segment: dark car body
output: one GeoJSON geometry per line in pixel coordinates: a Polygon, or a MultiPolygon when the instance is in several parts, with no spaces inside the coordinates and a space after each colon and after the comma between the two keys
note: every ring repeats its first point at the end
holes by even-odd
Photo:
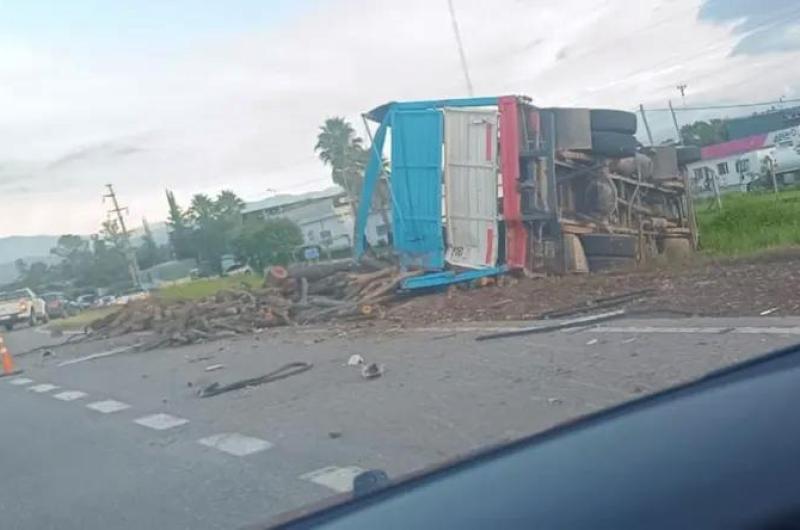
{"type": "Polygon", "coordinates": [[[49,318],[62,318],[68,316],[70,303],[64,294],[59,292],[49,292],[40,296],[45,300],[45,309],[49,318]]]}
{"type": "Polygon", "coordinates": [[[337,504],[290,514],[272,524],[279,528],[381,529],[412,528],[419,530],[448,528],[617,529],[641,528],[654,529],[755,529],[800,528],[800,424],[796,408],[800,398],[800,349],[793,347],[712,374],[694,382],[593,415],[398,482],[362,495],[340,497],[337,504]]]}

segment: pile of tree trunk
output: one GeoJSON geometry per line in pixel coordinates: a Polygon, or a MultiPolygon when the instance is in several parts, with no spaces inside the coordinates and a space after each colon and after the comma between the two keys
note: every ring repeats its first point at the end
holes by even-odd
{"type": "Polygon", "coordinates": [[[384,307],[396,298],[398,288],[403,280],[418,273],[402,272],[397,268],[378,262],[356,264],[350,259],[317,264],[270,268],[266,271],[263,287],[257,289],[223,290],[212,296],[196,301],[165,302],[156,296],[146,300],[129,303],[118,311],[91,323],[87,329],[90,333],[104,337],[116,336],[137,332],[156,332],[157,338],[143,348],[189,344],[244,334],[271,327],[317,323],[333,320],[354,320],[380,318],[385,314],[384,307]]]}

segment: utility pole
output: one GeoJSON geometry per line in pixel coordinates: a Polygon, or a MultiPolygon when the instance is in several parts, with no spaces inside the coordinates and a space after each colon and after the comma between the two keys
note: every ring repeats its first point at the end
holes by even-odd
{"type": "Polygon", "coordinates": [[[645,111],[643,104],[640,104],[640,111],[641,115],[646,131],[650,145],[650,146],[654,146],[653,138],[651,132],[646,116],[645,111]]]}
{"type": "Polygon", "coordinates": [[[669,107],[676,132],[677,136],[677,141],[679,145],[682,145],[683,143],[679,125],[676,116],[671,100],[669,100],[669,107]]]}
{"type": "Polygon", "coordinates": [[[120,207],[115,193],[112,184],[107,184],[108,194],[104,195],[104,199],[107,198],[111,199],[113,207],[108,213],[115,214],[122,233],[122,249],[128,264],[129,273],[134,286],[138,288],[142,288],[140,276],[140,272],[134,251],[130,243],[129,236],[122,213],[128,211],[127,207],[122,208],[120,207]]]}
{"type": "Polygon", "coordinates": [[[684,83],[676,86],[680,93],[681,94],[683,106],[685,107],[685,91],[688,86],[688,85],[684,83]]]}

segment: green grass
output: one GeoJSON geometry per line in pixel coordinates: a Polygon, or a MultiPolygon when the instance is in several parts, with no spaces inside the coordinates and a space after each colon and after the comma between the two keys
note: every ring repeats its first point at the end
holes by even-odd
{"type": "Polygon", "coordinates": [[[800,190],[783,191],[776,195],[772,193],[735,193],[722,195],[723,208],[720,212],[713,201],[696,201],[696,208],[701,247],[705,252],[715,255],[740,255],[754,253],[765,249],[800,245],[800,190]]]}
{"type": "Polygon", "coordinates": [[[95,320],[99,319],[121,309],[120,305],[105,307],[86,310],[74,316],[61,319],[51,320],[47,327],[49,329],[53,329],[65,331],[70,330],[80,330],[95,320]]]}
{"type": "Polygon", "coordinates": [[[154,295],[160,299],[166,301],[195,300],[210,296],[223,289],[243,289],[243,283],[253,288],[258,287],[262,284],[262,279],[255,275],[239,275],[230,277],[216,278],[208,278],[193,280],[189,282],[172,285],[158,290],[154,295]]]}

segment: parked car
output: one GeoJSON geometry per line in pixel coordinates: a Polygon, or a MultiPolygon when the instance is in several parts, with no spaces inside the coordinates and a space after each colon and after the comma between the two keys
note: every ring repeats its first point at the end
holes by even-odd
{"type": "Polygon", "coordinates": [[[64,294],[60,292],[49,292],[44,294],[40,297],[45,301],[45,310],[48,318],[62,318],[68,316],[70,312],[70,303],[64,294]]]}
{"type": "Polygon", "coordinates": [[[93,294],[85,294],[79,296],[76,300],[76,304],[79,309],[82,310],[88,309],[94,305],[97,299],[97,296],[93,294]]]}
{"type": "Polygon", "coordinates": [[[45,301],[31,290],[26,288],[0,293],[0,324],[10,331],[17,324],[21,322],[27,322],[32,326],[48,320],[45,301]]]}
{"type": "Polygon", "coordinates": [[[137,290],[133,291],[127,292],[115,298],[113,305],[124,305],[132,301],[148,299],[147,298],[151,297],[150,292],[143,290],[137,290]]]}
{"type": "Polygon", "coordinates": [[[105,295],[98,298],[92,305],[92,307],[107,307],[114,304],[116,301],[116,297],[112,295],[105,295]]]}

